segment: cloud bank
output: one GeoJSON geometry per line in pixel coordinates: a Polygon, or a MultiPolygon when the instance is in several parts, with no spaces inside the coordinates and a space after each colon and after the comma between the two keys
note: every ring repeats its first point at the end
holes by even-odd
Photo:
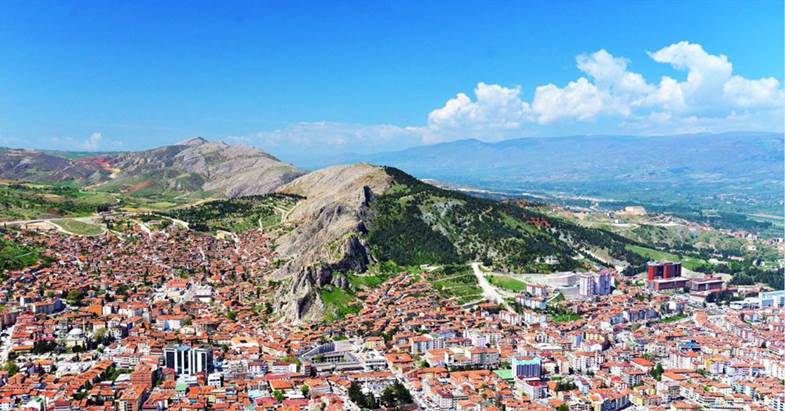
{"type": "Polygon", "coordinates": [[[467,92],[460,92],[427,114],[427,123],[418,126],[368,125],[323,122],[315,123],[298,123],[281,129],[231,138],[275,151],[290,147],[296,152],[317,149],[317,153],[365,153],[399,149],[415,145],[470,138],[492,141],[518,137],[562,134],[625,134],[644,135],[736,131],[783,131],[785,93],[779,81],[773,77],[750,79],[734,73],[732,64],[727,56],[711,54],[699,44],[682,41],[646,54],[655,62],[669,66],[677,78],[666,75],[658,79],[648,79],[631,69],[631,60],[613,55],[605,49],[576,56],[575,63],[580,74],[577,78],[560,85],[552,83],[534,86],[530,100],[523,97],[524,88],[519,85],[508,86],[478,82],[471,97],[467,92]]]}
{"type": "Polygon", "coordinates": [[[484,133],[490,138],[505,137],[505,131],[532,127],[540,130],[559,123],[572,122],[589,123],[604,119],[613,120],[605,133],[643,132],[661,134],[681,132],[743,130],[781,130],[784,92],[777,78],[748,79],[733,73],[733,66],[725,55],[713,55],[706,52],[701,45],[683,41],[647,54],[656,62],[671,66],[675,71],[686,72],[686,80],[680,81],[665,75],[657,82],[648,81],[644,76],[629,69],[629,59],[614,56],[604,49],[576,57],[576,66],[583,75],[563,86],[552,84],[536,86],[531,103],[521,99],[521,86],[507,87],[495,84],[479,83],[474,91],[475,100],[461,92],[428,115],[427,129],[447,140],[460,135],[478,137],[484,133]]]}

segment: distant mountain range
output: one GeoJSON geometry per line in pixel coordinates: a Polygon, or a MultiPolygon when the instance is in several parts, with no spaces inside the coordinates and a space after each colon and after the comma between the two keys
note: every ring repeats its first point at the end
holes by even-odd
{"type": "Polygon", "coordinates": [[[495,143],[487,143],[472,139],[431,145],[420,146],[400,151],[354,157],[352,163],[359,160],[397,167],[423,178],[446,179],[465,182],[513,180],[535,182],[584,182],[602,180],[660,181],[687,178],[697,181],[777,179],[781,182],[783,171],[783,135],[778,133],[727,133],[723,134],[699,134],[647,137],[607,136],[585,136],[513,139],[495,143]]]}
{"type": "Polygon", "coordinates": [[[0,178],[38,182],[66,182],[89,186],[98,190],[135,195],[190,195],[197,192],[233,197],[268,193],[303,173],[293,166],[255,148],[208,141],[202,138],[195,138],[178,144],[137,152],[102,153],[71,155],[69,153],[6,148],[0,149],[0,178]]]}
{"type": "Polygon", "coordinates": [[[514,139],[491,143],[471,139],[416,147],[394,152],[348,156],[331,162],[364,162],[393,166],[421,178],[485,189],[513,192],[558,192],[570,195],[656,203],[700,203],[708,207],[722,207],[730,202],[736,211],[753,210],[770,212],[781,208],[783,193],[783,133],[738,132],[718,134],[694,134],[648,137],[620,136],[582,136],[514,139]]]}

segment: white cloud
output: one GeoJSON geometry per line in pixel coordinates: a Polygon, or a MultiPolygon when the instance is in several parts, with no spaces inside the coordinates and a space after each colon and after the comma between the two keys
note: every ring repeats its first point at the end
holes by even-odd
{"type": "Polygon", "coordinates": [[[101,132],[94,132],[88,137],[89,138],[82,143],[82,148],[89,151],[93,151],[97,150],[101,142],[103,136],[101,132]]]}
{"type": "Polygon", "coordinates": [[[647,54],[656,62],[670,65],[674,70],[687,72],[686,80],[680,81],[664,75],[657,84],[649,82],[640,74],[629,70],[630,61],[622,57],[617,57],[602,49],[590,54],[582,54],[576,57],[577,68],[585,75],[562,86],[547,84],[536,87],[531,103],[521,98],[521,86],[509,87],[493,84],[479,83],[475,90],[475,101],[462,92],[428,115],[428,130],[431,141],[456,136],[483,136],[487,139],[501,138],[530,129],[543,130],[544,126],[558,127],[560,123],[594,122],[600,119],[612,119],[601,132],[623,132],[632,124],[642,125],[651,122],[646,128],[654,132],[657,125],[663,130],[672,128],[654,120],[667,118],[669,122],[693,129],[699,124],[702,131],[724,130],[730,127],[746,130],[761,129],[782,130],[782,112],[785,93],[776,78],[748,79],[733,73],[733,66],[725,55],[714,55],[705,51],[701,45],[682,41],[647,54]]]}
{"type": "Polygon", "coordinates": [[[427,115],[427,122],[424,126],[368,125],[327,122],[297,123],[275,130],[227,138],[231,141],[253,144],[292,161],[315,164],[316,158],[335,157],[351,153],[364,154],[401,149],[421,144],[468,138],[494,140],[535,135],[594,134],[600,133],[663,134],[735,131],[782,131],[785,91],[776,78],[749,79],[733,72],[733,66],[726,55],[711,55],[701,45],[683,41],[646,54],[655,62],[666,65],[678,72],[686,72],[686,78],[682,80],[666,75],[657,80],[648,80],[641,74],[631,70],[632,62],[627,58],[616,56],[603,49],[576,57],[576,66],[581,75],[561,86],[551,83],[532,87],[533,94],[530,100],[524,99],[522,86],[508,86],[478,82],[471,95],[461,91],[427,115]]]}
{"type": "Polygon", "coordinates": [[[487,84],[479,82],[474,91],[477,100],[473,101],[465,94],[460,92],[453,98],[447,101],[443,107],[433,110],[428,116],[428,128],[433,132],[430,136],[445,132],[449,134],[451,130],[459,130],[471,134],[471,130],[494,130],[499,131],[517,129],[530,120],[531,110],[528,103],[522,101],[520,95],[521,91],[520,87],[509,88],[493,84],[487,84]]]}
{"type": "Polygon", "coordinates": [[[733,75],[723,86],[723,92],[725,97],[736,106],[743,108],[774,108],[781,107],[783,103],[783,91],[780,87],[777,79],[770,77],[757,80],[749,80],[737,75],[733,75]]]}
{"type": "Polygon", "coordinates": [[[537,87],[532,105],[533,109],[537,116],[537,121],[541,124],[547,124],[564,118],[583,120],[590,120],[606,110],[611,110],[613,106],[607,103],[608,95],[586,79],[582,77],[577,80],[569,83],[565,88],[559,88],[553,84],[537,87]]]}

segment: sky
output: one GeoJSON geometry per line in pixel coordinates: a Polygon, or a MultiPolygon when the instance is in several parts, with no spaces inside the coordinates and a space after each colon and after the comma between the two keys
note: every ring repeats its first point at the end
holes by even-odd
{"type": "Polygon", "coordinates": [[[7,0],[0,3],[0,146],[99,151],[144,149],[174,143],[196,136],[257,146],[291,162],[306,164],[318,157],[387,151],[466,138],[494,141],[521,137],[595,134],[656,135],[699,132],[783,131],[784,12],[782,1],[569,1],[551,2],[295,1],[112,1],[48,2],[7,0]]]}

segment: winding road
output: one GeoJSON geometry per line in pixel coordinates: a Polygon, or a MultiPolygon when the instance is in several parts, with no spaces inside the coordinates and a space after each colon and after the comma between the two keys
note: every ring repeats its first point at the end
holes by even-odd
{"type": "Polygon", "coordinates": [[[473,272],[478,281],[478,285],[482,288],[484,298],[491,301],[495,302],[508,311],[515,312],[509,305],[502,295],[498,291],[487,279],[484,272],[479,268],[480,264],[476,262],[470,264],[471,265],[473,272]]]}

